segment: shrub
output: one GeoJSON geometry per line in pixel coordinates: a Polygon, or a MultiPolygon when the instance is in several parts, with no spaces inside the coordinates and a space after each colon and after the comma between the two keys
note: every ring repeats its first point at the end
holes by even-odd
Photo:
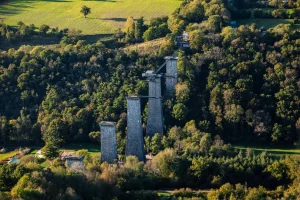
{"type": "Polygon", "coordinates": [[[178,190],[174,190],[176,191],[172,194],[177,198],[182,197],[192,198],[191,197],[195,196],[195,192],[194,192],[189,188],[182,188],[178,190]]]}

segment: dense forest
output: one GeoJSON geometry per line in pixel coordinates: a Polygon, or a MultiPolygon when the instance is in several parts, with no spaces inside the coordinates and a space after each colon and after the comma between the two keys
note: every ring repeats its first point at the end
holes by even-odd
{"type": "MultiPolygon", "coordinates": [[[[221,136],[225,141],[254,140],[264,142],[296,144],[299,139],[300,117],[299,94],[299,31],[294,29],[288,24],[282,24],[263,32],[253,24],[249,26],[241,25],[236,29],[229,26],[230,12],[223,3],[212,1],[192,1],[183,3],[181,7],[168,18],[153,19],[147,28],[142,18],[134,22],[131,17],[127,19],[124,42],[129,43],[148,35],[156,27],[167,27],[173,34],[168,34],[166,42],[162,45],[158,55],[139,55],[134,52],[126,54],[119,50],[108,49],[101,43],[87,44],[79,38],[76,31],[60,32],[62,36],[61,48],[32,47],[24,46],[17,50],[1,51],[1,88],[0,92],[1,138],[2,143],[39,142],[51,132],[56,132],[63,142],[79,140],[89,140],[89,134],[99,130],[97,124],[104,119],[118,122],[119,131],[125,137],[126,111],[126,97],[130,94],[147,94],[147,84],[140,75],[147,69],[154,69],[163,62],[163,56],[175,53],[174,38],[185,30],[189,33],[191,49],[178,51],[179,60],[178,64],[179,80],[174,97],[165,101],[165,127],[166,132],[174,125],[182,126],[193,119],[201,131],[221,136]]],[[[28,26],[20,22],[19,33],[28,26]]]]}
{"type": "MultiPolygon", "coordinates": [[[[198,199],[274,199],[283,197],[287,199],[296,199],[299,194],[300,164],[299,156],[276,159],[264,153],[257,155],[250,150],[241,153],[228,144],[234,142],[294,146],[300,146],[300,31],[291,24],[280,24],[267,30],[262,30],[254,24],[235,27],[229,26],[231,20],[237,18],[240,7],[247,8],[247,4],[230,3],[220,0],[186,0],[172,15],[151,20],[150,24],[145,24],[143,18],[135,20],[131,17],[127,18],[125,30],[116,30],[114,43],[119,46],[166,37],[157,54],[140,55],[136,52],[127,53],[120,49],[109,49],[104,42],[90,44],[80,39],[78,31],[53,29],[43,26],[38,33],[23,23],[19,23],[19,28],[10,28],[2,22],[0,29],[2,41],[29,40],[31,35],[39,34],[43,37],[55,36],[61,38],[60,47],[25,46],[0,52],[0,137],[1,145],[45,144],[46,157],[52,159],[52,166],[44,171],[40,165],[41,161],[31,156],[24,156],[19,165],[3,165],[0,170],[0,198],[47,199],[126,199],[130,198],[151,199],[157,198],[154,193],[140,190],[154,190],[164,188],[220,188],[211,191],[206,195],[198,194],[198,199]],[[155,69],[164,62],[164,56],[174,55],[179,57],[178,64],[179,82],[176,86],[176,92],[169,98],[164,98],[164,110],[165,136],[161,137],[157,134],[153,138],[145,137],[145,150],[154,155],[152,162],[142,163],[133,157],[126,158],[126,163],[121,166],[100,163],[99,159],[86,155],[85,160],[86,172],[77,174],[68,171],[57,157],[59,146],[73,142],[99,142],[99,121],[117,121],[117,133],[118,153],[124,156],[126,133],[126,96],[135,94],[147,95],[148,85],[142,75],[146,70],[155,69]],[[174,44],[175,36],[181,35],[184,30],[189,34],[190,49],[178,49],[174,44]]],[[[299,1],[288,1],[288,8],[294,8],[294,17],[299,17],[299,1]]],[[[147,101],[142,102],[144,129],[147,121],[147,101]]],[[[192,197],[190,190],[177,190],[178,197],[192,197]]]]}

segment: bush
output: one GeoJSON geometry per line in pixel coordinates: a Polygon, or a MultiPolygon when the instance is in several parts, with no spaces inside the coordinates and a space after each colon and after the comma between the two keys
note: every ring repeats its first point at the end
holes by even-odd
{"type": "Polygon", "coordinates": [[[272,14],[273,17],[279,19],[286,19],[287,18],[287,14],[285,10],[281,9],[277,9],[273,11],[272,14]]]}
{"type": "Polygon", "coordinates": [[[121,199],[135,199],[146,200],[150,200],[157,199],[158,197],[157,193],[156,192],[148,191],[140,190],[142,191],[137,191],[128,193],[124,193],[120,198],[121,199]]]}
{"type": "Polygon", "coordinates": [[[258,187],[260,188],[253,188],[249,190],[249,192],[246,197],[246,200],[261,200],[266,199],[267,195],[266,193],[266,189],[264,187],[260,186],[258,187]]]}
{"type": "Polygon", "coordinates": [[[189,188],[182,188],[180,189],[175,191],[173,194],[176,198],[183,197],[191,198],[191,197],[195,196],[195,192],[194,192],[189,188]]]}

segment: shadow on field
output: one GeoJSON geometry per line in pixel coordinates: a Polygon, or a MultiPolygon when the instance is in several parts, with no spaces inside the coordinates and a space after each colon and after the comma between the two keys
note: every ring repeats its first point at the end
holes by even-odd
{"type": "Polygon", "coordinates": [[[128,19],[124,18],[101,18],[101,20],[110,20],[120,22],[124,22],[128,19]]]}
{"type": "Polygon", "coordinates": [[[19,13],[28,8],[30,8],[33,6],[30,6],[24,1],[20,2],[6,2],[8,3],[4,2],[3,4],[0,4],[0,15],[11,15],[19,13]]]}
{"type": "MultiPolygon", "coordinates": [[[[16,0],[14,1],[8,1],[0,2],[0,15],[11,15],[19,13],[27,9],[28,8],[32,8],[32,6],[30,6],[30,3],[35,3],[38,1],[30,0],[16,0]]],[[[37,0],[40,1],[51,2],[55,2],[59,3],[60,2],[72,2],[72,0],[37,0]]]]}
{"type": "Polygon", "coordinates": [[[82,0],[85,1],[95,1],[108,2],[117,2],[114,0],[82,0]]]}
{"type": "Polygon", "coordinates": [[[21,47],[23,45],[37,46],[42,45],[40,46],[47,45],[55,45],[60,43],[60,38],[54,37],[47,37],[33,36],[30,40],[26,41],[20,41],[12,43],[7,41],[3,42],[4,41],[0,42],[0,49],[3,50],[7,50],[11,48],[17,49],[21,47]]]}
{"type": "MultiPolygon", "coordinates": [[[[74,2],[74,0],[36,0],[18,0],[10,1],[4,0],[3,2],[0,0],[0,15],[11,15],[19,13],[27,9],[27,8],[31,8],[30,3],[43,2],[55,2],[59,3],[74,2]]],[[[116,2],[116,0],[82,0],[85,1],[93,1],[110,2],[116,2]]]]}
{"type": "Polygon", "coordinates": [[[80,39],[85,40],[89,43],[94,43],[98,41],[99,40],[108,38],[112,37],[112,34],[96,34],[94,35],[84,35],[80,37],[82,38],[80,39]]]}
{"type": "MultiPolygon", "coordinates": [[[[39,0],[37,1],[42,1],[55,2],[74,2],[71,0],[39,0]]],[[[33,0],[28,0],[26,1],[21,1],[24,2],[29,3],[38,2],[33,0]]]]}

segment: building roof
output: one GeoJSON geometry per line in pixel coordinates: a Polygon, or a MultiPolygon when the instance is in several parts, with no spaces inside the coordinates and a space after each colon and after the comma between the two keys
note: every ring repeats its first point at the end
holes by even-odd
{"type": "Polygon", "coordinates": [[[45,156],[43,155],[41,150],[37,151],[37,153],[35,155],[35,157],[41,158],[45,158],[45,156]]]}
{"type": "Polygon", "coordinates": [[[73,152],[65,152],[67,151],[63,152],[60,156],[60,159],[63,160],[81,160],[85,157],[84,156],[78,155],[73,152]]]}
{"type": "Polygon", "coordinates": [[[16,164],[20,162],[21,161],[17,158],[13,157],[8,163],[9,164],[16,164]]]}

